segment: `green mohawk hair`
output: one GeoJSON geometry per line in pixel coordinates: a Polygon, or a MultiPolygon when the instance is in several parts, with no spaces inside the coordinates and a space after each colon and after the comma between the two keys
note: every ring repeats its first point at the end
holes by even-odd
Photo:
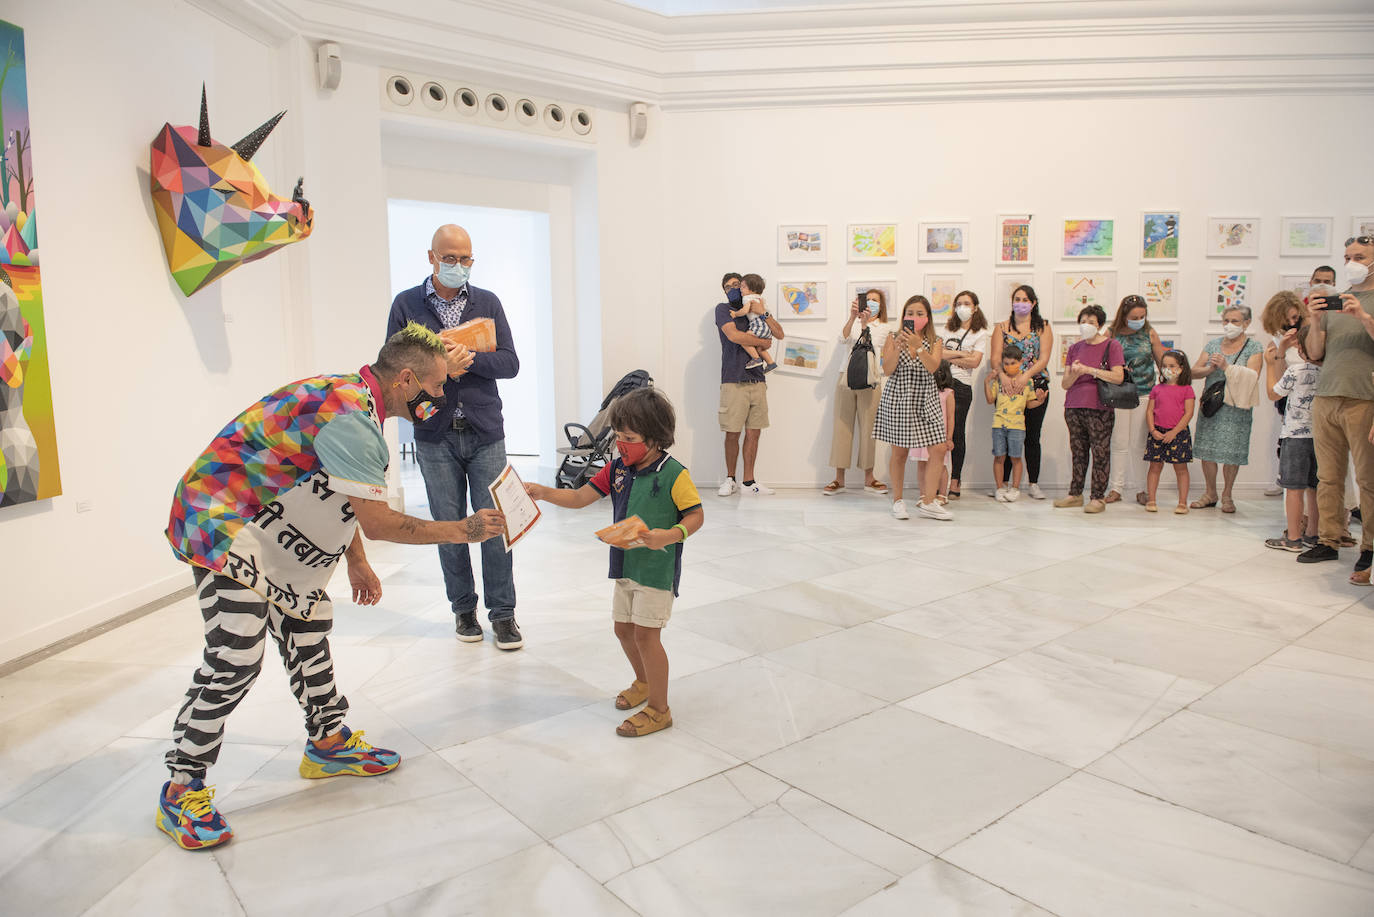
{"type": "Polygon", "coordinates": [[[442,338],[435,332],[420,323],[411,321],[393,337],[401,342],[422,345],[435,352],[441,354],[445,353],[446,349],[442,338]]]}

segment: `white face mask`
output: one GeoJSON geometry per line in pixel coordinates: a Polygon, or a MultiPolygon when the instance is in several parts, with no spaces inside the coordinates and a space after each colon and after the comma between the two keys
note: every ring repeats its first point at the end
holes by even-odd
{"type": "Polygon", "coordinates": [[[1233,323],[1224,323],[1222,329],[1222,333],[1227,340],[1232,340],[1244,333],[1244,329],[1241,325],[1233,323]]]}
{"type": "Polygon", "coordinates": [[[1079,325],[1080,334],[1082,338],[1087,339],[1094,337],[1099,333],[1099,326],[1093,323],[1085,323],[1079,325]]]}
{"type": "Polygon", "coordinates": [[[1350,286],[1357,286],[1363,284],[1370,274],[1368,266],[1362,263],[1354,261],[1350,261],[1345,263],[1344,267],[1345,279],[1350,286]]]}
{"type": "Polygon", "coordinates": [[[955,308],[956,315],[961,322],[968,322],[971,318],[973,314],[973,308],[965,305],[960,305],[955,308]]]}

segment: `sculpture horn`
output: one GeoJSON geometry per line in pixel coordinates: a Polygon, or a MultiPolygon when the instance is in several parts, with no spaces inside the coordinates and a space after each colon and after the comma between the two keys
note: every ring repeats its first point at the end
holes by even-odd
{"type": "Polygon", "coordinates": [[[245,161],[249,161],[259,148],[286,112],[282,111],[236,143],[231,146],[245,161]]]}

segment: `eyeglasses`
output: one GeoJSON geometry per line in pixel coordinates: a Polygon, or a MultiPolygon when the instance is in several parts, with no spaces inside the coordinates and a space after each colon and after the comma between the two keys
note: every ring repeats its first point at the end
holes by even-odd
{"type": "Polygon", "coordinates": [[[470,267],[475,263],[475,259],[470,256],[461,257],[454,255],[446,255],[437,259],[442,263],[447,266],[461,265],[465,267],[470,267]]]}
{"type": "Polygon", "coordinates": [[[1347,239],[1345,243],[1346,246],[1357,243],[1363,245],[1369,245],[1374,246],[1374,237],[1366,235],[1352,237],[1347,239]]]}

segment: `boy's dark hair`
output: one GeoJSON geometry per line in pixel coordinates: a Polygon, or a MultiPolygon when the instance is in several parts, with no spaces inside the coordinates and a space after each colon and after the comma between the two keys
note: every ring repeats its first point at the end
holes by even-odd
{"type": "Polygon", "coordinates": [[[722,291],[725,289],[727,284],[732,280],[741,280],[741,274],[734,272],[728,272],[722,277],[721,284],[722,291]]]}
{"type": "Polygon", "coordinates": [[[761,294],[765,288],[765,282],[761,276],[755,273],[744,274],[741,280],[741,285],[751,293],[756,294],[761,294]]]}
{"type": "Polygon", "coordinates": [[[1306,321],[1300,319],[1296,328],[1297,335],[1297,348],[1300,355],[1304,361],[1313,362],[1308,354],[1306,340],[1307,336],[1308,324],[1306,321]]]}
{"type": "Polygon", "coordinates": [[[1086,306],[1079,311],[1077,318],[1081,325],[1085,316],[1091,316],[1097,319],[1100,331],[1106,331],[1106,314],[1104,309],[1099,305],[1094,304],[1086,306]]]}
{"type": "Polygon", "coordinates": [[[631,432],[639,435],[652,447],[665,450],[674,444],[675,424],[675,412],[670,401],[653,387],[643,387],[632,391],[616,399],[611,405],[608,418],[612,429],[621,432],[631,432]]]}
{"type": "Polygon", "coordinates": [[[942,360],[937,369],[932,375],[938,389],[943,390],[952,388],[954,380],[950,367],[949,361],[942,360]]]}
{"type": "Polygon", "coordinates": [[[1192,381],[1192,371],[1186,354],[1180,350],[1172,349],[1161,355],[1161,372],[1162,368],[1163,357],[1173,356],[1180,366],[1179,376],[1174,380],[1174,384],[1191,385],[1192,381]]]}
{"type": "Polygon", "coordinates": [[[1004,345],[1001,359],[1005,361],[1009,359],[1013,359],[1019,362],[1024,358],[1024,352],[1018,345],[1009,342],[1004,345]]]}

